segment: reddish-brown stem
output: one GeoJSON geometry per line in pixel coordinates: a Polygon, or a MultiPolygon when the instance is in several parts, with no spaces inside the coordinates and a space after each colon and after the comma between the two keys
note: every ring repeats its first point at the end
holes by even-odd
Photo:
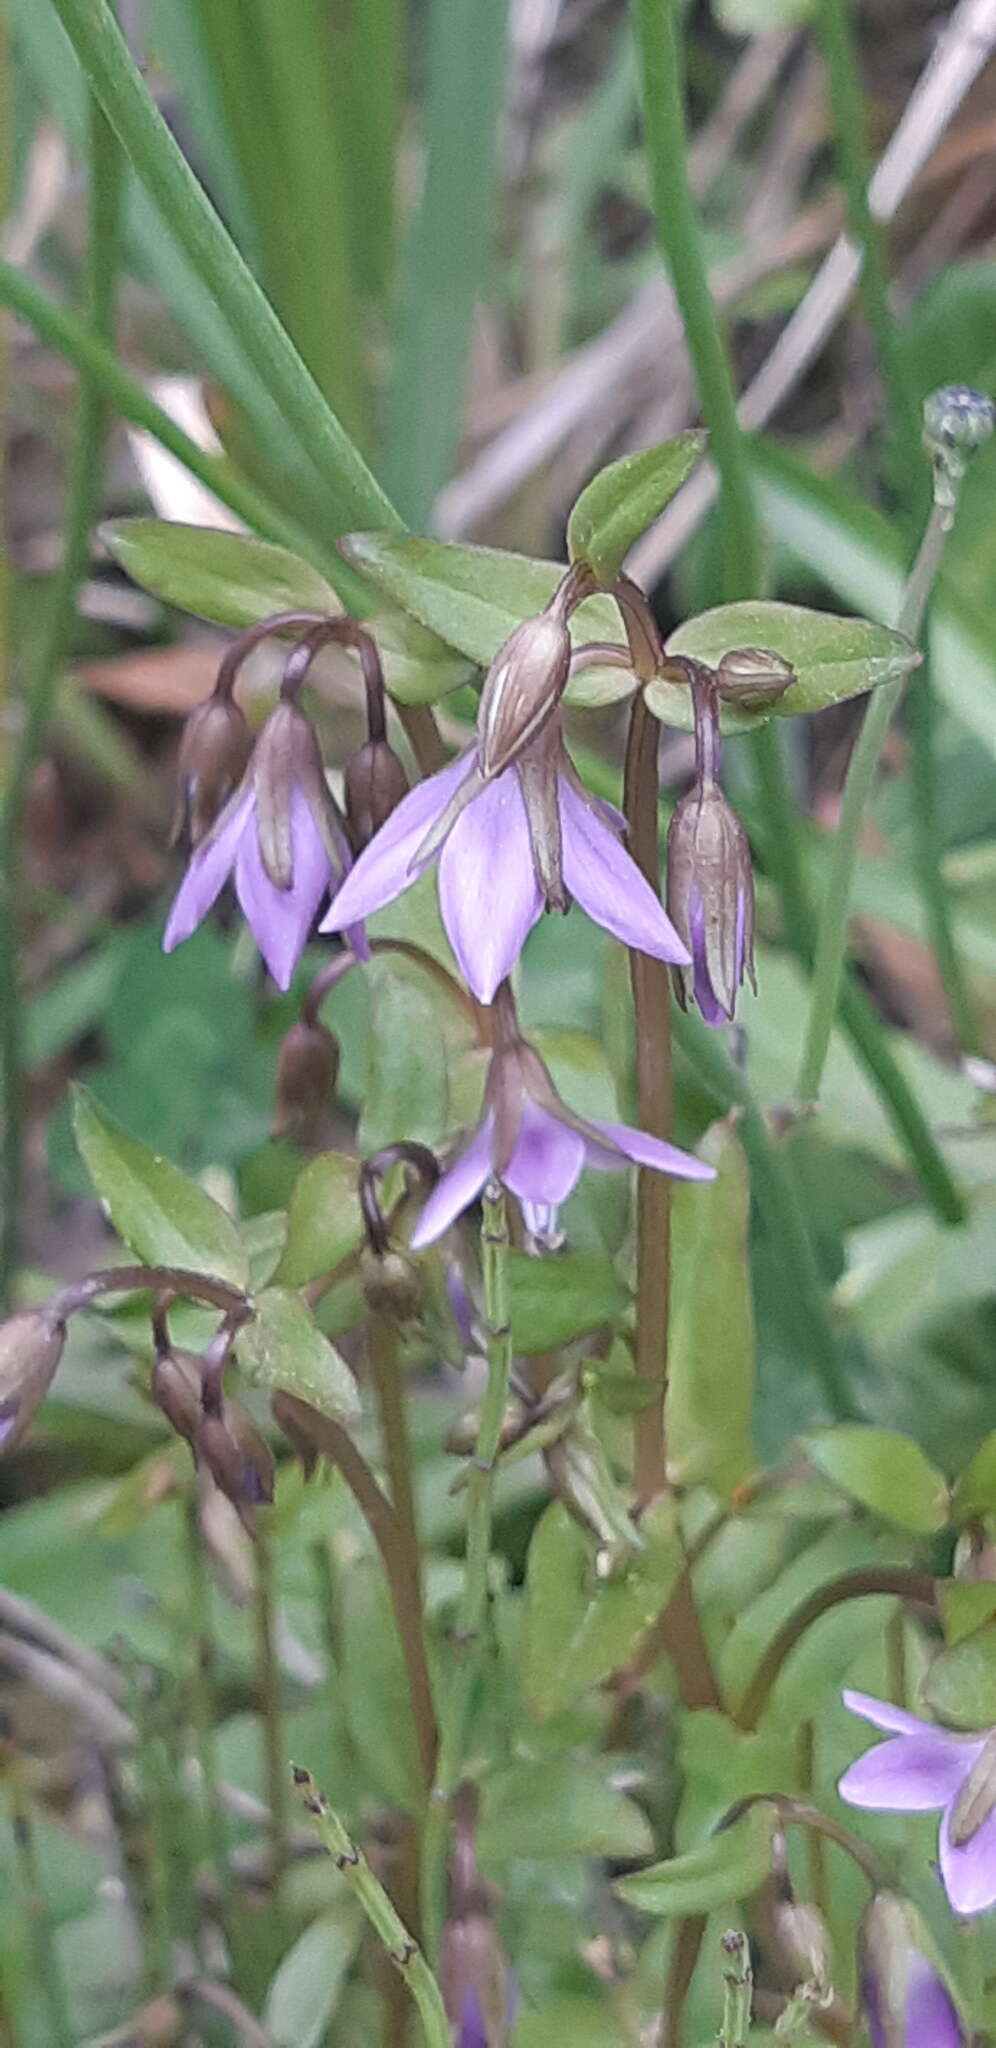
{"type": "MultiPolygon", "coordinates": [[[[634,1476],[637,1501],[644,1504],[666,1486],[664,1427],[670,1287],[670,1185],[666,1176],[641,1167],[637,1177],[637,1302],[635,1356],[637,1375],[654,1386],[656,1399],[636,1415],[634,1429],[634,1476]]],[[[629,956],[635,1015],[637,1085],[640,1126],[656,1138],[670,1139],[671,1126],[670,991],[667,965],[634,950],[629,956]]],[[[657,748],[658,725],[639,693],[632,705],[625,765],[624,803],[631,854],[655,893],[660,895],[657,748]]]]}
{"type": "Polygon", "coordinates": [[[310,610],[290,610],[272,615],[247,628],[231,642],[222,659],[215,683],[214,694],[226,699],[231,697],[240,668],[251,652],[267,638],[294,631],[304,632],[327,623],[324,614],[310,610]]]}
{"type": "Polygon", "coordinates": [[[249,1305],[247,1296],[242,1290],[220,1279],[180,1268],[136,1265],[116,1268],[94,1273],[60,1290],[47,1305],[54,1316],[62,1318],[86,1308],[102,1294],[153,1291],[157,1293],[194,1299],[229,1313],[245,1311],[249,1305]]]}
{"type": "Polygon", "coordinates": [[[881,1566],[854,1570],[815,1589],[785,1621],[768,1646],[734,1717],[740,1728],[752,1729],[756,1726],[786,1659],[810,1626],[825,1613],[846,1601],[876,1595],[893,1595],[914,1603],[932,1608],[936,1606],[936,1586],[932,1578],[906,1567],[881,1566]]]}
{"type": "Polygon", "coordinates": [[[421,776],[428,777],[447,765],[449,756],[430,707],[426,705],[405,705],[398,702],[395,707],[401,724],[414,754],[421,776]]]}

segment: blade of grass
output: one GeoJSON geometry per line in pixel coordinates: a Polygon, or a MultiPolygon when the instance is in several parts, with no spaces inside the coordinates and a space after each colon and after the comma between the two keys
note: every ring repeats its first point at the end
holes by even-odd
{"type": "Polygon", "coordinates": [[[344,4],[331,9],[332,80],[349,224],[353,245],[353,271],[362,289],[373,299],[384,299],[393,281],[396,246],[396,161],[401,126],[406,12],[403,0],[363,0],[363,4],[344,4]]]}
{"type": "Polygon", "coordinates": [[[428,79],[424,121],[425,164],[421,201],[404,256],[399,342],[388,408],[387,474],[406,519],[417,528],[426,526],[437,492],[449,474],[461,426],[474,311],[488,254],[493,208],[498,126],[502,102],[506,29],[506,0],[432,0],[427,36],[428,79]]]}
{"type": "Polygon", "coordinates": [[[319,390],[266,297],[240,255],[158,111],[132,59],[107,0],[52,0],[86,75],[137,174],[164,215],[204,284],[211,290],[256,373],[268,390],[307,458],[326,473],[336,497],[342,530],[359,525],[397,527],[398,521],[391,504],[319,390]]]}
{"type": "MultiPolygon", "coordinates": [[[[196,8],[187,0],[150,0],[150,34],[156,54],[161,52],[178,92],[196,144],[197,162],[202,166],[206,183],[231,231],[251,264],[256,253],[254,218],[243,163],[235,147],[225,115],[225,75],[213,61],[196,8]]],[[[226,17],[227,8],[214,8],[215,20],[226,17]]]]}

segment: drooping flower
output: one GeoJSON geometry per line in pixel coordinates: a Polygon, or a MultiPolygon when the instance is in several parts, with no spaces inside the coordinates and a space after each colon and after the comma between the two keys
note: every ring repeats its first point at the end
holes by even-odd
{"type": "Polygon", "coordinates": [[[33,1417],[46,1395],[60,1363],[66,1339],[66,1322],[50,1304],[20,1311],[0,1326],[0,1455],[13,1449],[26,1432],[33,1417]]]}
{"type": "Polygon", "coordinates": [[[719,709],[715,677],[697,664],[689,663],[696,732],[696,772],[694,785],[675,807],[668,833],[667,908],[690,953],[691,965],[675,967],[673,977],[676,995],[683,1009],[694,1002],[710,1027],[732,1020],[738,991],[747,975],[753,984],[754,889],[750,853],[744,829],[723,794],[718,778],[720,756],[719,709]]]}
{"type": "Polygon", "coordinates": [[[963,1736],[938,1727],[888,1703],[855,1691],[845,1691],[843,1697],[847,1707],[892,1737],[869,1751],[846,1770],[838,1786],[841,1798],[857,1807],[892,1812],[942,1811],[939,1840],[941,1875],[952,1909],[963,1916],[982,1912],[996,1904],[996,1731],[963,1736]]]}
{"type": "Polygon", "coordinates": [[[433,1243],[480,1194],[489,1180],[496,1179],[519,1200],[528,1234],[536,1245],[550,1249],[558,1243],[557,1211],[573,1190],[585,1166],[619,1170],[634,1162],[683,1179],[714,1179],[713,1169],[693,1156],[636,1128],[580,1116],[562,1100],[539,1053],[518,1035],[513,1015],[503,1016],[509,992],[500,991],[496,1043],[485,1086],[482,1116],[468,1144],[459,1152],[426,1202],[411,1240],[413,1250],[433,1243]]]}
{"type": "Polygon", "coordinates": [[[858,1939],[860,1990],[873,2048],[962,2048],[964,2036],[957,2012],[943,1979],[924,1953],[925,1935],[914,1908],[905,1899],[888,1892],[878,1892],[863,1913],[858,1939]]]}
{"type": "MultiPolygon", "coordinates": [[[[275,983],[285,990],[289,985],[320,904],[330,888],[337,889],[351,862],[350,847],[327,785],[317,739],[309,720],[291,701],[280,701],[260,734],[242,782],[193,853],[173,905],[162,944],[168,953],[190,936],[212,908],[230,874],[234,876],[236,895],[275,983]]],[[[352,949],[364,955],[367,945],[361,929],[349,930],[352,949]]]]}

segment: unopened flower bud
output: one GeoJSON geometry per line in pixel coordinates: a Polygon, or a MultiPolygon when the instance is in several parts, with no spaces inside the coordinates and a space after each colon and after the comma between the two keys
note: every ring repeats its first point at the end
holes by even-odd
{"type": "Polygon", "coordinates": [[[202,842],[229,797],[242,780],[252,751],[252,737],[241,710],[229,696],[213,695],[193,710],[184,726],[178,754],[178,785],[172,832],[174,844],[185,831],[192,849],[202,842]]]}
{"type": "Polygon", "coordinates": [[[772,1911],[773,1929],[789,1973],[795,1981],[809,1980],[823,1986],[829,1981],[832,1947],[830,1935],[825,1918],[815,1903],[790,1896],[775,1899],[772,1911]]]}
{"type": "Polygon", "coordinates": [[[961,483],[972,457],[991,437],[996,425],[996,407],[988,396],[970,387],[948,385],[932,392],[923,403],[924,444],[933,462],[935,498],[938,504],[953,510],[961,483]]]}
{"type": "Polygon", "coordinates": [[[769,704],[783,695],[796,679],[794,669],[779,656],[765,649],[751,647],[728,651],[719,661],[716,671],[716,680],[720,698],[748,709],[769,704]]]}
{"type": "Polygon", "coordinates": [[[272,1501],[275,1467],[272,1453],[244,1410],[234,1402],[224,1399],[220,1414],[202,1413],[197,1430],[195,1449],[197,1460],[207,1468],[218,1486],[237,1510],[245,1525],[251,1529],[253,1510],[272,1501]]]}
{"type": "Polygon", "coordinates": [[[696,1002],[706,1022],[714,1026],[733,1019],[737,993],[747,975],[753,984],[754,887],[749,848],[744,828],[714,781],[690,790],[675,808],[668,834],[667,911],[692,958],[689,966],[672,968],[675,992],[683,1010],[696,1002]]]}
{"type": "Polygon", "coordinates": [[[365,1300],[370,1308],[401,1323],[410,1320],[417,1310],[421,1294],[421,1277],[416,1263],[406,1253],[390,1248],[380,1254],[367,1244],[360,1254],[360,1274],[365,1300]]]}
{"type": "Polygon", "coordinates": [[[36,1411],[41,1404],[57,1371],[65,1343],[66,1325],[47,1306],[21,1311],[0,1326],[0,1455],[12,1449],[25,1433],[36,1411]]]}
{"type": "Polygon", "coordinates": [[[294,1142],[307,1141],[325,1112],[334,1093],[340,1065],[340,1048],[337,1038],[319,1022],[310,1023],[302,1018],[292,1026],[284,1037],[279,1054],[271,1135],[275,1138],[289,1138],[294,1142]]]}
{"type": "Polygon", "coordinates": [[[150,1389],[154,1400],[176,1433],[194,1449],[202,1415],[202,1385],[201,1362],[196,1354],[175,1347],[158,1354],[153,1366],[150,1389]]]}
{"type": "Polygon", "coordinates": [[[344,775],[346,820],[352,845],[357,854],[366,846],[407,794],[409,789],[408,777],[397,754],[385,739],[371,739],[364,743],[348,760],[344,775]]]}
{"type": "Polygon", "coordinates": [[[873,2048],[961,2048],[964,2036],[955,2006],[943,1980],[926,1955],[927,1938],[914,1906],[894,1893],[878,1892],[866,1908],[859,1925],[858,1942],[860,1989],[873,2048]]]}
{"type": "Polygon", "coordinates": [[[554,712],[563,694],[570,671],[571,641],[565,620],[548,610],[525,621],[514,630],[493,659],[483,685],[477,724],[479,766],[485,777],[494,778],[512,763],[554,712]]]}

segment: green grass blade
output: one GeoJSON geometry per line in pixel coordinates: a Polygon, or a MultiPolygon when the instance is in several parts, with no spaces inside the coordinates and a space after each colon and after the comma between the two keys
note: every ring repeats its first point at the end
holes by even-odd
{"type": "Polygon", "coordinates": [[[404,35],[406,15],[404,0],[363,0],[363,4],[333,9],[331,22],[332,80],[355,277],[364,292],[374,299],[384,298],[393,280],[396,249],[396,164],[401,120],[404,77],[404,35]]]}

